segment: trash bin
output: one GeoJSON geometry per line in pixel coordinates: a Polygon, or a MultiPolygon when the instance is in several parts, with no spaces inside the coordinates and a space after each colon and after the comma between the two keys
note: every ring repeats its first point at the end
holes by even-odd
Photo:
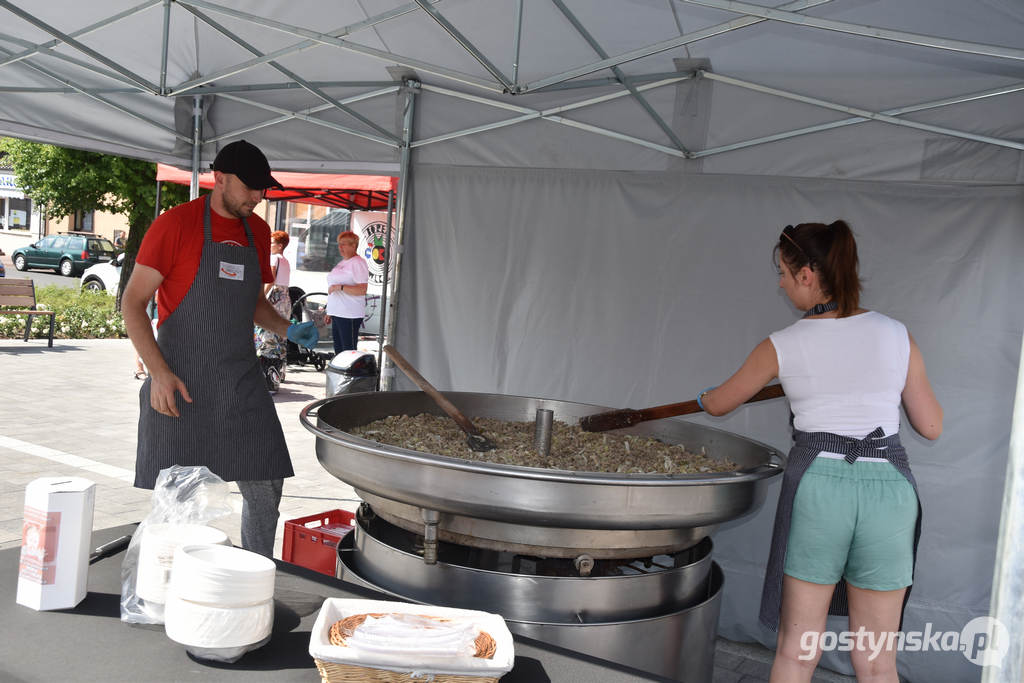
{"type": "Polygon", "coordinates": [[[364,351],[350,350],[337,354],[330,362],[325,369],[326,379],[326,397],[332,397],[341,394],[349,394],[376,390],[378,371],[375,355],[364,351]]]}

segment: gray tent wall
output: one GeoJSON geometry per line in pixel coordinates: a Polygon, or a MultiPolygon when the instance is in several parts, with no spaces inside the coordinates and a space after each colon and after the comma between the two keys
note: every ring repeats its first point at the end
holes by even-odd
{"type": "MultiPolygon", "coordinates": [[[[656,405],[691,398],[700,388],[725,380],[760,340],[798,317],[777,286],[770,256],[781,226],[795,221],[847,219],[860,242],[866,306],[904,321],[922,349],[934,387],[946,411],[946,431],[938,442],[926,442],[905,426],[902,433],[921,492],[925,517],[915,584],[906,617],[906,630],[960,631],[973,617],[987,614],[1024,311],[1018,301],[1024,286],[1024,188],[728,176],[417,166],[398,344],[437,387],[543,397],[620,407],[656,405]]],[[[759,512],[716,533],[715,556],[727,574],[719,632],[728,638],[774,646],[774,636],[757,624],[757,610],[777,492],[773,487],[759,512]]],[[[778,401],[744,407],[727,419],[691,418],[789,450],[788,407],[778,401]]],[[[978,681],[981,670],[958,652],[905,652],[898,661],[909,681],[978,681]]],[[[848,660],[832,654],[823,663],[850,673],[848,660]]]]}
{"type": "MultiPolygon", "coordinates": [[[[777,288],[769,253],[782,225],[795,221],[846,218],[859,238],[865,283],[864,304],[904,321],[920,345],[946,415],[946,432],[934,445],[904,431],[926,511],[920,558],[906,628],[958,633],[972,617],[987,614],[1024,313],[1019,301],[1024,283],[1024,78],[1024,11],[1016,0],[793,0],[782,12],[719,0],[562,0],[481,0],[334,2],[307,0],[107,0],[92,2],[50,1],[0,5],[0,134],[182,165],[190,163],[188,128],[176,120],[174,102],[200,92],[208,96],[200,162],[205,168],[222,144],[243,137],[264,148],[276,170],[399,173],[405,77],[417,83],[411,171],[401,179],[409,194],[396,344],[439,388],[532,395],[634,408],[681,400],[728,376],[756,343],[797,315],[777,288]],[[428,5],[462,33],[476,57],[426,12],[428,5]],[[504,95],[489,66],[527,94],[504,95]],[[597,69],[602,54],[634,56],[597,69]],[[626,78],[643,102],[614,80],[626,78]]],[[[720,632],[727,637],[775,644],[756,622],[757,605],[776,492],[757,513],[717,532],[715,556],[727,573],[720,632]]],[[[789,440],[784,400],[745,407],[727,419],[694,418],[786,449],[789,440]]],[[[979,680],[981,671],[958,652],[901,653],[900,669],[912,683],[979,680]]],[[[824,665],[849,672],[847,660],[830,654],[824,665]]]]}

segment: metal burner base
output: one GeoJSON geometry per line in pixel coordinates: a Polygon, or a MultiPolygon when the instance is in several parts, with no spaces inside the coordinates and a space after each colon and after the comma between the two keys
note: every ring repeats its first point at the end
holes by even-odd
{"type": "MultiPolygon", "coordinates": [[[[396,591],[375,582],[367,571],[358,569],[360,554],[357,545],[358,525],[355,533],[348,534],[339,545],[339,577],[351,583],[414,602],[473,608],[502,614],[513,633],[676,680],[692,682],[712,681],[714,649],[724,577],[719,566],[711,561],[707,578],[689,606],[642,618],[597,620],[589,613],[587,623],[574,623],[565,613],[553,620],[516,618],[496,608],[485,599],[475,601],[473,594],[452,595],[450,590],[414,595],[396,591]]],[[[519,598],[531,602],[532,589],[520,585],[521,592],[505,596],[512,599],[519,598]]],[[[425,565],[417,558],[430,571],[439,567],[425,565]]]]}
{"type": "Polygon", "coordinates": [[[422,536],[389,523],[364,504],[357,515],[355,529],[338,545],[338,578],[410,601],[501,613],[512,632],[659,675],[686,681],[711,681],[723,574],[711,560],[712,543],[709,537],[684,551],[632,560],[605,559],[595,562],[588,577],[578,576],[572,560],[530,556],[439,542],[436,547],[436,564],[424,563],[422,536]]]}
{"type": "MultiPolygon", "coordinates": [[[[440,513],[437,532],[439,540],[459,545],[544,557],[574,558],[585,553],[596,559],[626,559],[673,553],[696,545],[715,530],[715,525],[677,529],[613,530],[564,528],[552,526],[533,526],[440,513]]],[[[422,508],[379,497],[361,489],[356,489],[357,494],[370,505],[375,513],[392,524],[408,531],[423,534],[422,508]]]]}

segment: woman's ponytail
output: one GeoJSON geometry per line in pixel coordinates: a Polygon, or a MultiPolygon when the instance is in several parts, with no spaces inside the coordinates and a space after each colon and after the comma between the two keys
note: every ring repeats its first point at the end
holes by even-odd
{"type": "Polygon", "coordinates": [[[827,226],[832,238],[826,257],[831,282],[827,284],[833,300],[837,303],[837,317],[847,317],[859,308],[859,299],[862,287],[859,275],[859,262],[856,241],[850,228],[845,221],[838,220],[827,226]]]}

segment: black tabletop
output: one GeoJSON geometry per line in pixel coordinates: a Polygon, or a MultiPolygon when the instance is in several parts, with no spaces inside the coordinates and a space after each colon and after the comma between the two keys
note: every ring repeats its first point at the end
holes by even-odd
{"type": "MultiPolygon", "coordinates": [[[[228,665],[193,659],[182,646],[168,639],[161,625],[130,625],[120,621],[120,570],[124,552],[102,559],[90,565],[87,596],[75,609],[39,612],[15,603],[20,548],[0,550],[0,681],[6,683],[55,682],[152,683],[190,681],[298,681],[316,683],[321,679],[308,652],[311,630],[319,608],[327,597],[384,599],[388,597],[279,560],[275,589],[275,618],[271,642],[228,665]]],[[[516,667],[502,679],[502,683],[579,683],[662,680],[624,667],[528,639],[515,636],[516,667]]],[[[135,531],[130,525],[93,532],[92,548],[135,531]]]]}

